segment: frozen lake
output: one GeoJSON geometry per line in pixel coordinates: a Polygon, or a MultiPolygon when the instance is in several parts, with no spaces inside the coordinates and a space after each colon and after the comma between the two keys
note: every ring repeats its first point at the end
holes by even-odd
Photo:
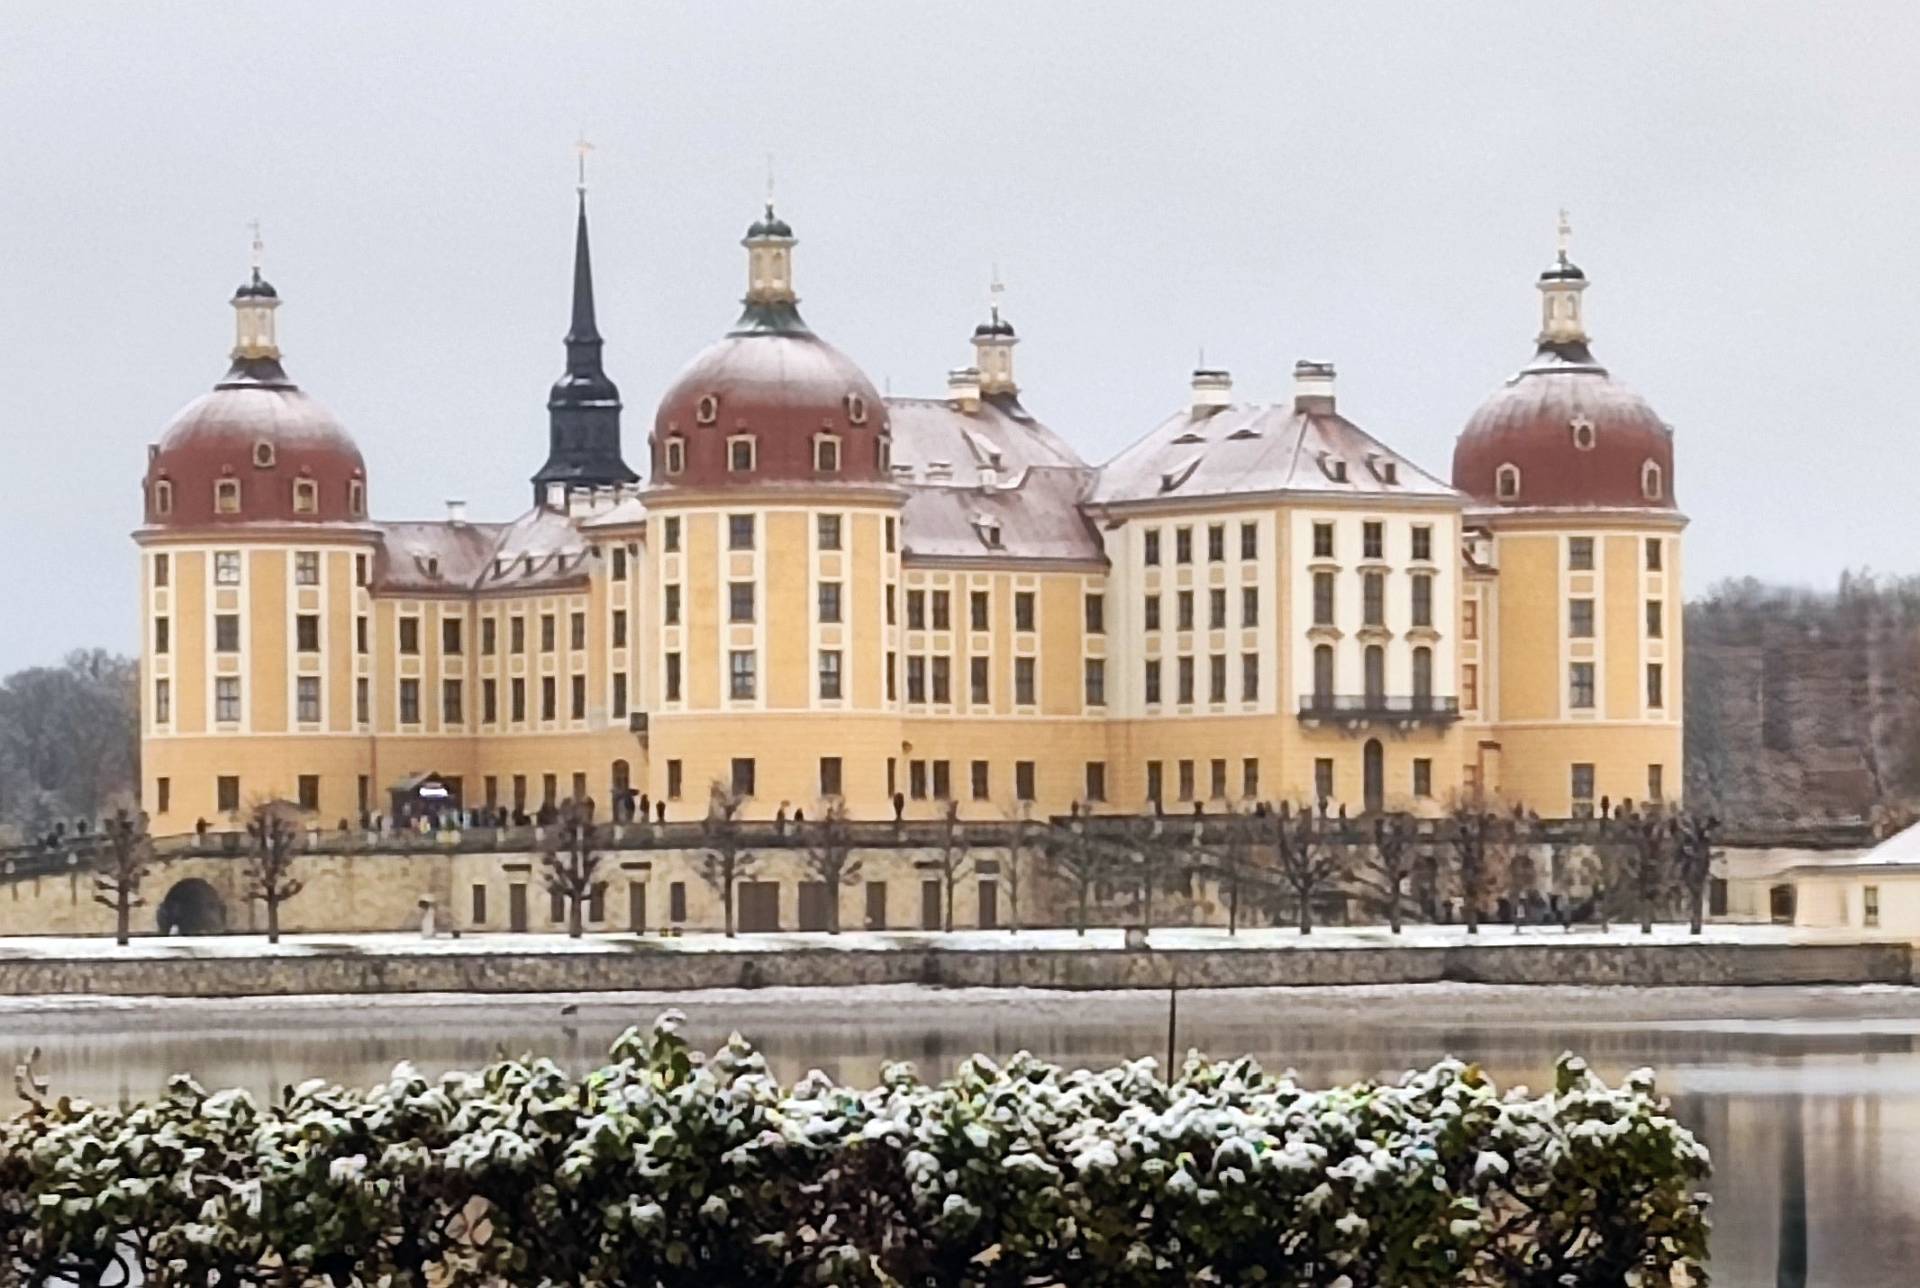
{"type": "MultiPolygon", "coordinates": [[[[1503,1085],[1542,1082],[1561,1050],[1579,1052],[1610,1080],[1639,1065],[1654,1066],[1678,1113],[1714,1150],[1714,1266],[1718,1284],[1906,1284],[1920,1260],[1920,990],[1884,988],[1602,990],[1448,987],[1350,988],[1182,993],[1177,1042],[1219,1055],[1251,1052],[1273,1069],[1293,1068],[1313,1084],[1387,1075],[1451,1054],[1483,1063],[1503,1085]]],[[[815,1066],[844,1081],[871,1082],[884,1062],[904,1058],[935,1077],[975,1050],[1002,1057],[1024,1048],[1061,1063],[1099,1066],[1166,1050],[1165,994],[873,989],[824,992],[772,990],[691,994],[281,999],[256,1003],[63,999],[0,1003],[0,1053],[10,1065],[36,1044],[56,1091],[107,1101],[153,1095],[173,1071],[269,1096],[309,1075],[365,1084],[406,1058],[428,1072],[483,1063],[501,1049],[541,1053],[581,1069],[597,1062],[617,1031],[675,1005],[688,1012],[690,1037],[706,1048],[737,1028],[762,1047],[783,1079],[815,1066]]],[[[0,1092],[0,1110],[13,1108],[11,1081],[0,1092]]]]}

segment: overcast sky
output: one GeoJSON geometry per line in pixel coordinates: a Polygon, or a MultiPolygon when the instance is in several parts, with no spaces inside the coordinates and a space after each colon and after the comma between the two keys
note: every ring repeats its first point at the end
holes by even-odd
{"type": "Polygon", "coordinates": [[[262,220],[290,373],[350,428],[367,458],[377,517],[435,517],[451,495],[489,519],[518,513],[546,445],[545,396],[563,361],[576,135],[587,131],[598,299],[609,368],[625,394],[627,458],[639,465],[655,401],[684,360],[733,321],[745,271],[737,240],[758,209],[773,154],[779,208],[798,233],[797,280],[811,324],[895,393],[936,393],[960,362],[998,262],[1027,405],[1097,462],[1180,405],[1197,351],[1232,370],[1241,398],[1283,398],[1296,357],[1335,360],[1344,411],[1443,478],[1464,419],[1529,353],[1557,208],[1570,207],[1597,354],[1675,425],[1691,592],[1731,575],[1825,585],[1844,567],[1920,571],[1914,522],[1915,284],[1920,278],[1920,5],[1404,3],[810,4],[107,4],[5,0],[0,28],[0,672],[86,646],[137,650],[134,528],[146,444],[223,370],[252,218],[262,220]]]}

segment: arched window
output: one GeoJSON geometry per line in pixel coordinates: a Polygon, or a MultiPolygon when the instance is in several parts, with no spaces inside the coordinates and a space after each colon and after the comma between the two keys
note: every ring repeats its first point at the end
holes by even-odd
{"type": "Polygon", "coordinates": [[[1318,699],[1329,699],[1333,695],[1335,686],[1335,666],[1334,651],[1331,645],[1323,644],[1316,647],[1314,653],[1314,696],[1318,699]]]}
{"type": "Polygon", "coordinates": [[[1650,501],[1658,501],[1664,498],[1664,481],[1661,466],[1655,461],[1649,460],[1643,463],[1642,474],[1642,488],[1644,498],[1650,501]]]}
{"type": "Polygon", "coordinates": [[[685,469],[685,440],[677,436],[671,436],[665,442],[665,472],[671,475],[677,475],[685,469]]]}
{"type": "Polygon", "coordinates": [[[1520,472],[1517,466],[1508,463],[1500,465],[1496,472],[1496,494],[1499,499],[1510,500],[1519,498],[1521,483],[1520,472]]]}
{"type": "Polygon", "coordinates": [[[1385,696],[1385,663],[1384,648],[1377,644],[1367,646],[1364,655],[1364,672],[1365,694],[1370,701],[1378,701],[1385,696]]]}
{"type": "Polygon", "coordinates": [[[349,513],[356,517],[364,515],[366,510],[364,482],[356,479],[349,483],[349,513]]]}
{"type": "Polygon", "coordinates": [[[241,494],[239,481],[235,479],[221,479],[216,482],[215,509],[216,514],[239,514],[241,506],[241,494]]]}
{"type": "Polygon", "coordinates": [[[293,509],[296,514],[315,514],[318,509],[318,485],[315,481],[303,479],[294,482],[293,501],[293,509]]]}
{"type": "Polygon", "coordinates": [[[824,473],[837,473],[840,469],[840,458],[841,440],[836,435],[820,434],[814,438],[814,462],[816,471],[824,473]]]}
{"type": "Polygon", "coordinates": [[[1369,739],[1363,746],[1363,808],[1370,813],[1380,812],[1384,807],[1384,749],[1379,739],[1369,739]]]}
{"type": "Polygon", "coordinates": [[[1423,705],[1431,701],[1433,671],[1432,650],[1424,645],[1414,649],[1412,659],[1412,672],[1413,694],[1417,705],[1423,705]]]}
{"type": "Polygon", "coordinates": [[[156,515],[162,516],[171,515],[173,505],[172,482],[165,480],[159,480],[153,486],[153,502],[156,515]]]}

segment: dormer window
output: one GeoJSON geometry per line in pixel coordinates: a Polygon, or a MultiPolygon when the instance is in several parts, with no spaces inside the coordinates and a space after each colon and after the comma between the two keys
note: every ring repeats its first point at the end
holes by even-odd
{"type": "Polygon", "coordinates": [[[156,515],[162,516],[171,515],[173,507],[173,494],[171,481],[159,479],[153,486],[153,504],[156,515]]]}
{"type": "Polygon", "coordinates": [[[349,482],[349,513],[356,517],[364,515],[366,509],[365,498],[365,485],[363,481],[356,479],[349,482]]]}
{"type": "Polygon", "coordinates": [[[866,423],[868,415],[867,405],[863,396],[856,392],[849,392],[845,398],[846,418],[851,425],[862,425],[866,423]]]}
{"type": "Polygon", "coordinates": [[[728,468],[730,472],[752,472],[756,467],[756,439],[751,435],[737,435],[728,438],[728,468]]]}
{"type": "Polygon", "coordinates": [[[293,492],[293,509],[296,514],[315,514],[318,510],[318,485],[314,480],[303,479],[295,481],[293,492]]]}
{"type": "Polygon", "coordinates": [[[1397,485],[1397,463],[1377,453],[1369,453],[1367,459],[1369,470],[1379,482],[1385,485],[1397,485]]]}
{"type": "Polygon", "coordinates": [[[263,440],[256,442],[253,451],[253,462],[256,468],[271,468],[275,463],[275,446],[269,441],[263,440]]]}
{"type": "Polygon", "coordinates": [[[1322,452],[1319,457],[1319,463],[1324,475],[1331,481],[1342,483],[1348,482],[1347,463],[1328,452],[1322,452]]]}
{"type": "Polygon", "coordinates": [[[837,436],[821,434],[814,438],[814,461],[816,472],[838,472],[840,468],[840,440],[837,436]]]}
{"type": "Polygon", "coordinates": [[[685,441],[677,436],[667,438],[665,446],[665,471],[671,475],[677,475],[685,469],[685,441]]]}
{"type": "Polygon", "coordinates": [[[239,514],[241,505],[240,481],[233,479],[221,479],[215,483],[215,513],[220,514],[239,514]]]}
{"type": "Polygon", "coordinates": [[[889,472],[893,469],[891,457],[891,439],[889,435],[883,434],[875,440],[876,460],[877,469],[883,473],[889,472]]]}
{"type": "Polygon", "coordinates": [[[1002,535],[999,520],[989,515],[980,513],[973,516],[973,526],[980,539],[988,548],[999,549],[1002,545],[1002,535]]]}
{"type": "Polygon", "coordinates": [[[717,423],[719,401],[717,395],[707,394],[700,398],[696,406],[696,423],[703,425],[711,425],[717,423]]]}
{"type": "Polygon", "coordinates": [[[1597,434],[1594,423],[1583,415],[1570,420],[1569,426],[1575,448],[1582,451],[1592,451],[1596,444],[1597,434]]]}
{"type": "Polygon", "coordinates": [[[1497,499],[1511,500],[1519,498],[1521,483],[1520,472],[1517,466],[1510,463],[1499,466],[1496,472],[1495,487],[1497,499]]]}
{"type": "Polygon", "coordinates": [[[1662,467],[1656,462],[1648,459],[1642,466],[1642,488],[1644,499],[1651,501],[1663,500],[1664,495],[1664,483],[1662,467]]]}

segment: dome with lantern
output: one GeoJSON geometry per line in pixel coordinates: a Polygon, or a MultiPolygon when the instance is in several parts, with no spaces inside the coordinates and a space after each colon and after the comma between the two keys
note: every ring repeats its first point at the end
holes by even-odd
{"type": "Polygon", "coordinates": [[[888,409],[878,390],[854,362],[814,333],[800,316],[792,282],[792,232],[769,204],[763,217],[754,222],[742,243],[749,252],[749,286],[742,314],[732,330],[689,361],[659,404],[651,444],[651,480],[654,487],[823,484],[884,484],[890,479],[888,409]]]}
{"type": "Polygon", "coordinates": [[[1475,411],[1455,444],[1452,485],[1484,505],[1510,508],[1675,509],[1672,432],[1643,397],[1612,377],[1593,355],[1581,312],[1587,277],[1568,257],[1563,223],[1561,251],[1539,280],[1544,320],[1533,359],[1475,411]]]}
{"type": "Polygon", "coordinates": [[[274,327],[279,295],[256,268],[235,294],[236,338],[230,369],[214,388],[178,411],[150,451],[145,485],[145,519],[149,525],[189,527],[232,524],[358,522],[366,518],[366,470],[360,451],[343,426],[322,406],[296,386],[283,367],[274,327]]]}

